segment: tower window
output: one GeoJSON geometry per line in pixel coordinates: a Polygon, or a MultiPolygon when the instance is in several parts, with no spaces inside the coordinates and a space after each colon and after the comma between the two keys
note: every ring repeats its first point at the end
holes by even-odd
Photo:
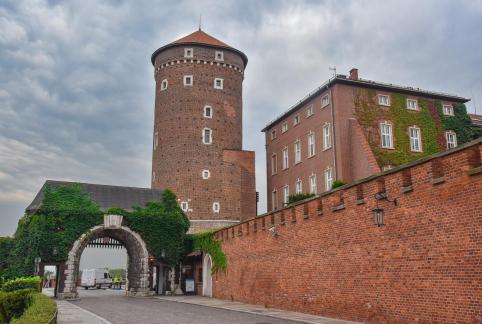
{"type": "Polygon", "coordinates": [[[163,81],[162,79],[161,86],[161,91],[163,91],[167,89],[168,87],[168,81],[169,80],[165,79],[163,81]]]}
{"type": "Polygon", "coordinates": [[[421,141],[421,133],[420,128],[419,128],[415,126],[411,126],[413,127],[409,127],[410,147],[411,151],[416,152],[422,152],[421,141]]]}
{"type": "Polygon", "coordinates": [[[180,204],[181,209],[185,212],[187,212],[189,208],[189,206],[188,202],[184,201],[183,200],[180,204]]]}
{"type": "Polygon", "coordinates": [[[206,144],[212,144],[212,130],[209,128],[204,128],[203,131],[203,143],[206,144]]]}
{"type": "Polygon", "coordinates": [[[184,86],[192,86],[193,84],[193,76],[191,75],[187,75],[185,76],[184,77],[184,86]]]}
{"type": "Polygon", "coordinates": [[[220,61],[224,61],[224,53],[221,51],[215,51],[215,60],[220,61]]]}
{"type": "Polygon", "coordinates": [[[220,203],[218,202],[214,202],[212,206],[213,212],[218,213],[220,212],[220,203]]]}
{"type": "Polygon", "coordinates": [[[184,51],[184,57],[187,58],[193,58],[193,48],[185,48],[184,51]]]}
{"type": "Polygon", "coordinates": [[[205,106],[204,109],[204,117],[207,118],[212,118],[213,113],[212,111],[212,107],[210,106],[205,106]]]}
{"type": "Polygon", "coordinates": [[[223,81],[225,81],[221,78],[215,78],[214,81],[214,88],[217,89],[223,89],[223,81]]]}
{"type": "Polygon", "coordinates": [[[210,177],[210,171],[208,170],[203,170],[202,173],[202,178],[205,179],[209,179],[210,177]]]}

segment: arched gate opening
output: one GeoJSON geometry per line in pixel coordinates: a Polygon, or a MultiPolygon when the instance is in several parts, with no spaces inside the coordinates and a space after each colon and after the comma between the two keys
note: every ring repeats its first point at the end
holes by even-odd
{"type": "Polygon", "coordinates": [[[68,258],[65,264],[63,291],[58,292],[58,298],[63,299],[73,299],[78,298],[77,285],[79,277],[79,266],[82,253],[89,243],[97,239],[106,237],[114,239],[122,243],[126,249],[128,257],[127,276],[128,285],[126,290],[128,296],[147,296],[151,294],[149,286],[149,254],[145,243],[138,233],[125,226],[121,226],[122,222],[122,216],[116,215],[104,215],[104,225],[99,225],[92,228],[81,236],[74,244],[68,255],[68,258]]]}

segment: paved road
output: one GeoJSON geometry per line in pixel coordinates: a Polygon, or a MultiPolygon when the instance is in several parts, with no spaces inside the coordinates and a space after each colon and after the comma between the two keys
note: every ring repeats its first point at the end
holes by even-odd
{"type": "Polygon", "coordinates": [[[221,309],[162,300],[155,298],[131,298],[123,296],[123,291],[103,290],[79,290],[81,299],[76,301],[72,301],[72,303],[104,318],[114,324],[121,324],[142,323],[148,324],[153,323],[160,324],[164,323],[175,324],[227,324],[299,324],[299,322],[278,319],[270,317],[244,313],[221,309]]]}

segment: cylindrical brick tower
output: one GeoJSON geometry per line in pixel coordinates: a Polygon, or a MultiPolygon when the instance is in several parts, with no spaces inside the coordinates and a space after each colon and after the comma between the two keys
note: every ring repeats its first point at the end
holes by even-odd
{"type": "Polygon", "coordinates": [[[181,207],[190,218],[193,231],[224,226],[234,222],[255,216],[255,207],[254,152],[242,151],[242,85],[247,59],[246,55],[200,30],[160,48],[153,53],[151,60],[154,66],[156,87],[152,170],[151,187],[158,189],[170,189],[176,193],[181,207]]]}

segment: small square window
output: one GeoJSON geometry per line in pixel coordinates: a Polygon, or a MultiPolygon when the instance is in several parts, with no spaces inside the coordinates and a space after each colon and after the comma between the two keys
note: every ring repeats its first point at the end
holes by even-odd
{"type": "Polygon", "coordinates": [[[213,115],[212,108],[211,106],[205,106],[204,109],[204,117],[207,118],[212,118],[213,115]]]}
{"type": "Polygon", "coordinates": [[[225,81],[221,78],[215,78],[214,83],[214,88],[217,89],[223,89],[223,81],[225,81]]]}
{"type": "Polygon", "coordinates": [[[221,51],[215,51],[215,60],[220,61],[224,61],[224,53],[221,51]]]}
{"type": "Polygon", "coordinates": [[[285,120],[285,122],[283,122],[282,127],[282,133],[286,132],[288,129],[288,124],[285,120]]]}
{"type": "Polygon", "coordinates": [[[418,104],[417,100],[411,99],[407,99],[406,108],[410,110],[418,110],[418,104]]]}
{"type": "Polygon", "coordinates": [[[189,58],[193,58],[193,49],[191,48],[185,48],[184,51],[184,57],[189,58]]]}
{"type": "Polygon", "coordinates": [[[187,212],[189,208],[188,202],[184,201],[183,200],[180,204],[181,209],[185,212],[187,212]]]}
{"type": "Polygon", "coordinates": [[[163,79],[165,80],[162,80],[161,85],[161,91],[163,91],[167,89],[168,87],[168,83],[167,79],[163,79]]]}
{"type": "Polygon", "coordinates": [[[220,203],[218,202],[214,202],[212,206],[213,212],[218,213],[220,212],[220,203]]]}
{"type": "Polygon", "coordinates": [[[451,105],[443,105],[443,114],[449,116],[453,116],[454,114],[453,106],[451,105]]]}
{"type": "Polygon", "coordinates": [[[193,76],[191,75],[187,75],[185,76],[184,77],[184,86],[192,86],[193,84],[193,76]]]}
{"type": "Polygon", "coordinates": [[[323,108],[329,105],[330,101],[329,99],[329,95],[326,95],[322,97],[321,102],[321,108],[323,108]]]}
{"type": "Polygon", "coordinates": [[[203,170],[202,173],[202,178],[205,179],[209,179],[210,177],[210,171],[208,170],[203,170]]]}
{"type": "Polygon", "coordinates": [[[378,95],[378,101],[379,105],[386,106],[390,106],[390,97],[387,95],[378,95]]]}
{"type": "Polygon", "coordinates": [[[293,121],[293,125],[298,125],[300,122],[300,118],[299,114],[298,114],[294,116],[293,121]]]}
{"type": "Polygon", "coordinates": [[[271,133],[271,140],[275,139],[276,137],[276,130],[272,130],[271,133]]]}
{"type": "Polygon", "coordinates": [[[312,104],[308,106],[306,110],[306,117],[309,117],[313,115],[313,106],[312,104]]]}

